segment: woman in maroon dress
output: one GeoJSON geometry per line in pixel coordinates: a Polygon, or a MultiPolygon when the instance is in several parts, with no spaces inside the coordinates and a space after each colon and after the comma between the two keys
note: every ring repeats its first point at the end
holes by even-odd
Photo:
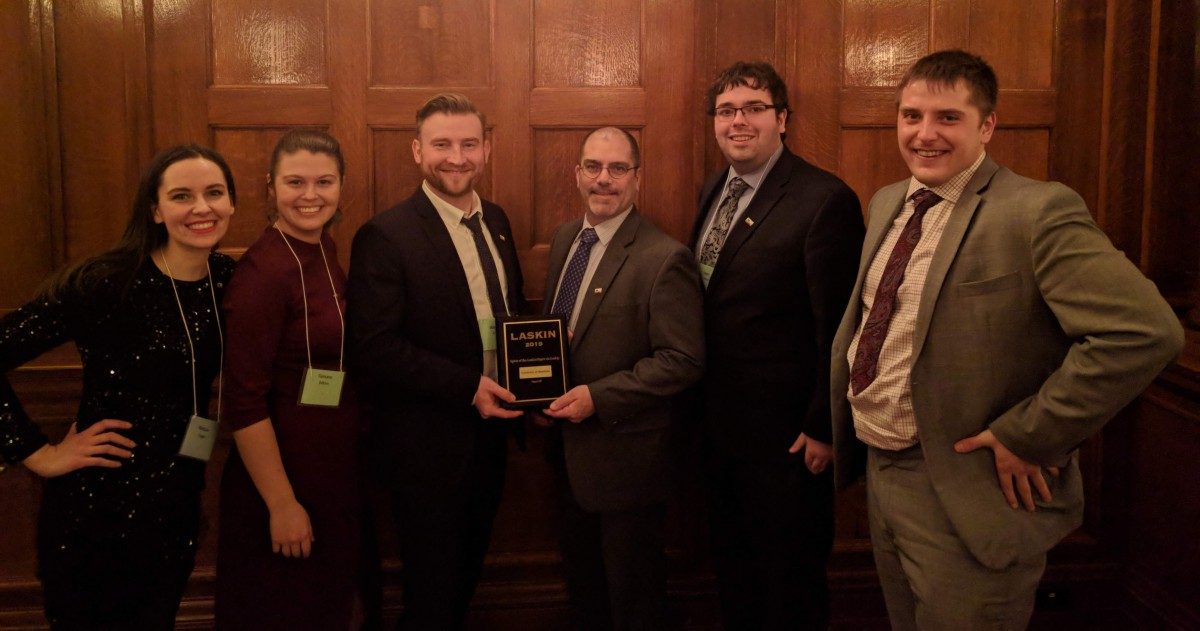
{"type": "Polygon", "coordinates": [[[273,153],[267,191],[274,204],[271,224],[241,258],[226,292],[224,307],[227,323],[225,418],[234,431],[235,445],[222,476],[215,621],[219,629],[349,629],[352,623],[362,546],[361,527],[362,501],[357,453],[361,422],[350,382],[343,380],[345,276],[338,263],[335,245],[324,229],[337,214],[344,164],[337,140],[318,130],[293,130],[282,136],[273,153]]]}

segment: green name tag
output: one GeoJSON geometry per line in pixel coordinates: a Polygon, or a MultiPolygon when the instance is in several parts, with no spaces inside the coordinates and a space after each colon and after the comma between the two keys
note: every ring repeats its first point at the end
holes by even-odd
{"type": "Polygon", "coordinates": [[[218,432],[218,422],[194,414],[189,421],[182,444],[178,453],[183,456],[207,462],[211,455],[218,432]]]}
{"type": "Polygon", "coordinates": [[[302,381],[299,404],[311,406],[336,407],[340,404],[340,398],[346,372],[337,370],[310,368],[305,371],[302,381]]]}
{"type": "Polygon", "coordinates": [[[496,351],[496,322],[495,318],[486,318],[478,320],[483,351],[496,351]]]}
{"type": "Polygon", "coordinates": [[[704,286],[706,289],[713,272],[714,267],[709,265],[704,264],[700,263],[702,264],[698,264],[700,275],[704,286]]]}

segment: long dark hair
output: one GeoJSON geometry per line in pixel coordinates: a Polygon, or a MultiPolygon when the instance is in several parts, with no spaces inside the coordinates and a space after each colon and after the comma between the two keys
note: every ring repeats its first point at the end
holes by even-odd
{"type": "Polygon", "coordinates": [[[168,147],[153,158],[141,176],[129,219],[121,239],[114,248],[55,273],[44,284],[38,295],[51,299],[61,296],[64,291],[84,290],[98,281],[119,276],[126,285],[134,274],[149,258],[150,254],[167,243],[168,237],[165,226],[154,221],[154,212],[164,172],[172,165],[183,160],[199,158],[215,163],[222,171],[231,203],[236,205],[236,188],[231,169],[225,159],[213,149],[195,144],[168,147]]]}

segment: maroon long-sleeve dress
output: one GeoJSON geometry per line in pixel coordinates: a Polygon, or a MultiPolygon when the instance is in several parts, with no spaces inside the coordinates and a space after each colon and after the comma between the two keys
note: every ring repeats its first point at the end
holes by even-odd
{"type": "MultiPolygon", "coordinates": [[[[307,364],[300,268],[279,231],[269,227],[241,258],[223,300],[227,326],[223,422],[236,431],[268,417],[273,425],[285,470],[299,502],[309,514],[315,539],[308,559],[286,558],[272,552],[268,511],[235,448],[229,456],[222,479],[215,621],[219,629],[348,629],[360,565],[362,497],[357,456],[361,416],[348,378],[338,408],[299,406],[301,380],[307,364]]],[[[302,264],[308,304],[308,324],[313,366],[337,368],[342,326],[336,308],[344,309],[344,278],[332,239],[324,235],[324,260],[318,245],[287,238],[302,264]],[[336,307],[325,261],[329,266],[341,305],[336,307]]]]}

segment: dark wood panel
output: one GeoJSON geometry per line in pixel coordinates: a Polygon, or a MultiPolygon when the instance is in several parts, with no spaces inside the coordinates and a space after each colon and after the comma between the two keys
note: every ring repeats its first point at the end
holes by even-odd
{"type": "MultiPolygon", "coordinates": [[[[646,63],[643,71],[645,86],[653,86],[641,108],[630,106],[641,110],[645,123],[638,138],[641,144],[643,164],[640,204],[646,215],[668,234],[682,241],[689,237],[695,211],[691,202],[695,195],[692,170],[695,162],[687,152],[694,146],[693,115],[698,106],[693,97],[693,73],[680,70],[690,66],[694,57],[692,24],[696,0],[677,0],[669,3],[649,2],[645,5],[645,21],[656,26],[653,31],[644,35],[646,63]]],[[[631,122],[623,125],[636,128],[636,123],[631,122]]]]}
{"type": "Polygon", "coordinates": [[[370,84],[377,86],[433,86],[446,87],[490,85],[492,62],[492,3],[488,0],[442,0],[420,3],[403,0],[376,0],[370,3],[370,84]]]}
{"type": "Polygon", "coordinates": [[[1134,425],[1130,464],[1129,514],[1138,516],[1129,540],[1131,564],[1146,580],[1166,592],[1170,599],[1190,609],[1192,620],[1200,623],[1200,583],[1194,579],[1196,568],[1200,568],[1200,546],[1195,537],[1200,522],[1200,467],[1179,465],[1194,462],[1200,446],[1200,393],[1180,393],[1153,386],[1139,406],[1139,421],[1134,425]]]}
{"type": "Polygon", "coordinates": [[[5,174],[7,182],[4,207],[7,230],[0,231],[0,264],[6,272],[0,276],[0,308],[14,308],[31,297],[41,280],[55,265],[55,254],[62,246],[55,242],[53,193],[48,172],[51,164],[50,129],[57,121],[47,121],[46,93],[43,89],[43,61],[41,5],[33,0],[0,4],[0,47],[7,61],[0,69],[0,91],[7,96],[0,100],[0,120],[5,121],[8,133],[7,150],[0,153],[0,172],[5,174]]]}
{"type": "Polygon", "coordinates": [[[1049,170],[1049,129],[1015,129],[1002,127],[997,129],[987,147],[988,154],[999,163],[1024,176],[1040,180],[1047,180],[1049,170]]]}
{"type": "Polygon", "coordinates": [[[790,98],[794,112],[791,117],[788,144],[792,151],[820,167],[834,172],[838,167],[840,152],[839,106],[842,75],[840,56],[830,53],[841,48],[843,39],[842,14],[836,2],[818,3],[789,3],[786,41],[791,42],[784,67],[785,76],[792,82],[790,98]]]}
{"type": "Polygon", "coordinates": [[[972,0],[933,0],[931,8],[931,20],[932,24],[929,51],[952,48],[970,49],[972,0]]]}
{"type": "Polygon", "coordinates": [[[1108,3],[1104,59],[1105,78],[1102,105],[1099,187],[1096,220],[1116,246],[1134,261],[1140,261],[1142,205],[1145,181],[1146,118],[1147,110],[1147,69],[1149,61],[1149,6],[1145,2],[1133,0],[1113,0],[1108,3]]]}
{"type": "Polygon", "coordinates": [[[849,86],[893,86],[910,64],[929,51],[930,27],[930,0],[899,0],[883,3],[872,0],[845,0],[844,5],[844,85],[849,86]]]}
{"type": "Polygon", "coordinates": [[[311,85],[326,83],[326,0],[212,0],[212,73],[214,85],[311,85]]]}
{"type": "Polygon", "coordinates": [[[74,260],[98,253],[115,243],[122,234],[137,181],[138,157],[130,148],[139,131],[138,123],[127,118],[127,97],[138,97],[125,92],[126,53],[123,8],[120,0],[100,0],[86,3],[62,3],[55,5],[55,19],[63,179],[62,183],[67,236],[66,251],[67,259],[74,260]]]}
{"type": "Polygon", "coordinates": [[[270,156],[277,141],[287,129],[286,127],[264,128],[231,128],[219,127],[214,130],[214,146],[225,158],[233,171],[238,188],[238,203],[228,231],[222,242],[222,247],[240,250],[254,243],[269,224],[267,217],[270,206],[267,195],[267,175],[270,170],[270,156]]]}
{"type": "Polygon", "coordinates": [[[870,200],[878,188],[911,176],[899,153],[895,128],[883,129],[847,129],[841,133],[841,160],[838,172],[843,179],[858,194],[865,217],[870,200]]]}
{"type": "MultiPolygon", "coordinates": [[[[410,126],[414,124],[416,111],[430,98],[444,90],[433,88],[372,87],[367,90],[365,119],[372,125],[385,126],[410,126]]],[[[497,105],[493,90],[486,88],[462,88],[454,87],[453,91],[463,94],[472,100],[476,107],[485,113],[495,112],[497,105]]]]}
{"type": "Polygon", "coordinates": [[[996,2],[988,0],[974,0],[971,4],[969,30],[971,51],[986,58],[994,69],[1001,84],[1008,88],[1038,89],[1052,87],[1053,55],[1056,0],[1025,0],[1021,2],[996,2]]]}
{"type": "Polygon", "coordinates": [[[230,125],[311,125],[327,124],[332,116],[331,94],[327,87],[281,87],[263,88],[241,87],[213,87],[208,92],[208,120],[212,123],[230,125]]]}
{"type": "MultiPolygon", "coordinates": [[[[647,94],[642,88],[612,88],[606,89],[584,88],[536,88],[530,94],[529,116],[531,125],[538,126],[605,125],[626,125],[637,126],[644,125],[647,119],[647,94]]],[[[657,102],[650,107],[659,108],[657,102]]]]}
{"type": "Polygon", "coordinates": [[[597,86],[635,86],[641,84],[642,0],[540,0],[534,3],[533,27],[534,31],[534,84],[539,87],[597,86]]]}

